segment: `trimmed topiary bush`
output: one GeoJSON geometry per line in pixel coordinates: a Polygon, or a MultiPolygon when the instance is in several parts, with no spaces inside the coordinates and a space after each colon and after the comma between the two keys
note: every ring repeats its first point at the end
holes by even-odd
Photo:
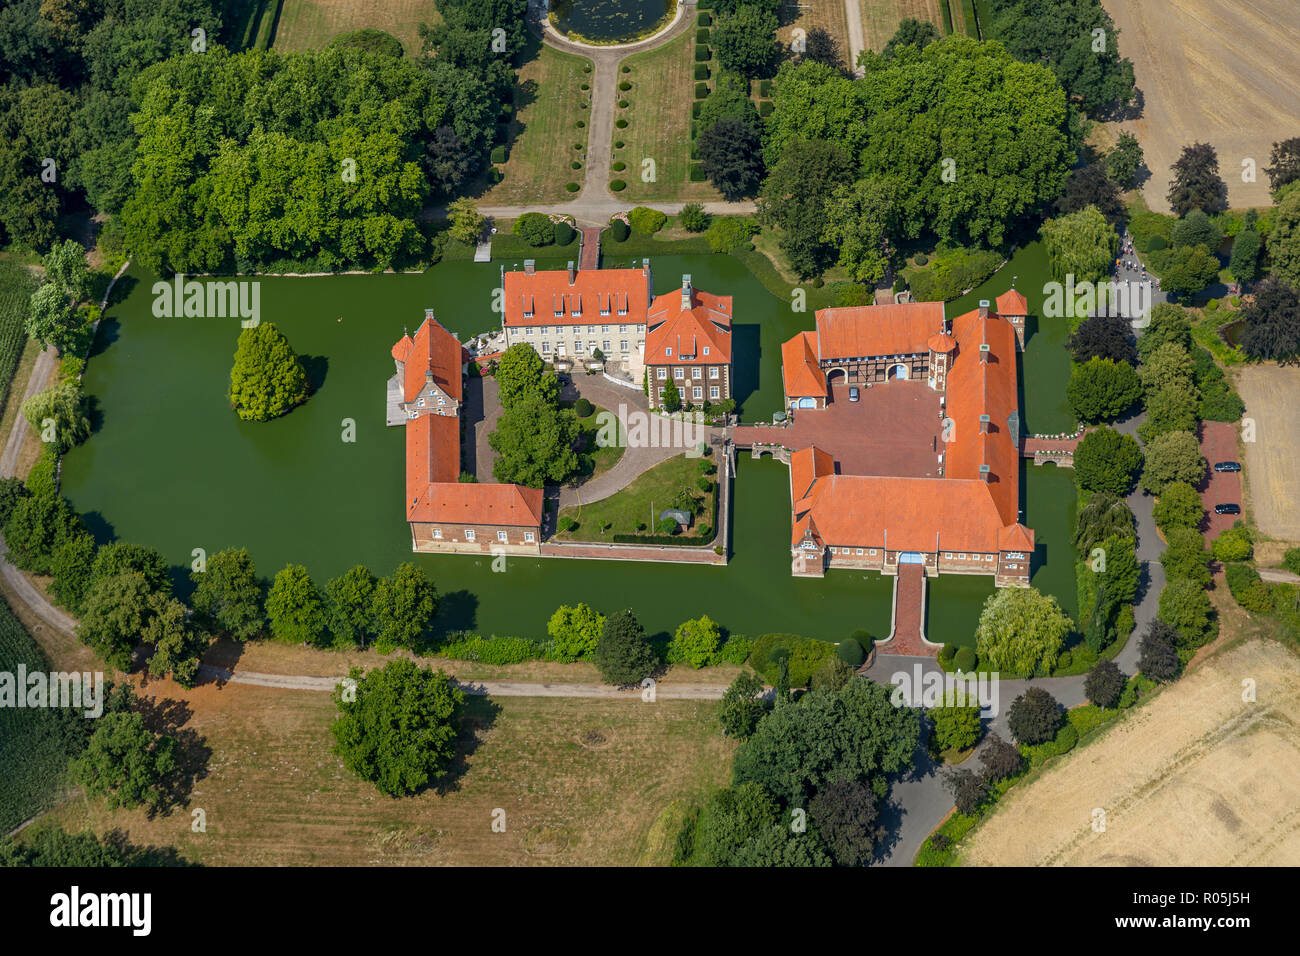
{"type": "Polygon", "coordinates": [[[582,168],[582,163],[577,160],[572,160],[570,164],[571,169],[578,170],[582,168]]]}
{"type": "Polygon", "coordinates": [[[689,177],[691,182],[703,182],[707,178],[701,163],[693,162],[690,166],[690,170],[689,177]]]}
{"type": "Polygon", "coordinates": [[[761,79],[759,85],[759,93],[760,97],[767,98],[771,96],[772,88],[772,79],[761,79]]]}
{"type": "Polygon", "coordinates": [[[667,216],[660,211],[643,206],[637,206],[628,213],[628,220],[633,230],[638,233],[648,235],[656,233],[666,224],[667,216]]]}
{"type": "Polygon", "coordinates": [[[615,242],[622,242],[626,241],[630,233],[630,229],[628,225],[621,220],[614,220],[611,225],[611,236],[615,242]]]}
{"type": "Polygon", "coordinates": [[[554,224],[554,240],[556,244],[562,246],[567,245],[572,242],[575,236],[575,230],[570,224],[564,221],[559,221],[554,224]]]}
{"type": "Polygon", "coordinates": [[[584,120],[580,120],[575,123],[576,128],[580,129],[585,128],[586,124],[584,120]]]}
{"type": "Polygon", "coordinates": [[[861,643],[853,637],[849,637],[836,646],[836,655],[839,660],[848,666],[854,668],[860,667],[866,659],[866,653],[861,643]]]}
{"type": "Polygon", "coordinates": [[[513,234],[521,237],[530,245],[536,247],[547,245],[553,242],[555,233],[549,217],[541,213],[526,213],[517,219],[512,228],[513,234]]]}
{"type": "Polygon", "coordinates": [[[494,147],[491,152],[491,162],[495,164],[501,164],[506,162],[508,157],[508,152],[506,147],[502,145],[494,147]]]}
{"type": "Polygon", "coordinates": [[[707,64],[703,63],[696,63],[694,69],[694,80],[707,80],[709,77],[709,72],[707,64]]]}
{"type": "Polygon", "coordinates": [[[623,92],[627,92],[632,88],[632,84],[628,81],[621,81],[618,86],[618,89],[623,92]]]}
{"type": "Polygon", "coordinates": [[[697,43],[705,44],[709,41],[710,31],[708,28],[697,28],[695,38],[697,43]]]}
{"type": "Polygon", "coordinates": [[[953,660],[954,665],[960,670],[964,672],[968,672],[974,670],[977,662],[976,654],[973,648],[966,646],[959,647],[954,655],[953,660]]]}
{"type": "Polygon", "coordinates": [[[705,46],[697,46],[694,54],[696,62],[707,62],[711,57],[709,49],[705,46]]]}
{"type": "Polygon", "coordinates": [[[581,188],[580,184],[573,182],[566,183],[565,188],[567,192],[574,193],[578,192],[581,188]]]}
{"type": "Polygon", "coordinates": [[[619,118],[615,123],[615,126],[620,129],[625,129],[629,125],[627,120],[623,118],[619,118]]]}
{"type": "Polygon", "coordinates": [[[940,662],[946,664],[951,664],[957,651],[957,646],[951,643],[944,643],[940,649],[937,656],[940,662]]]}
{"type": "Polygon", "coordinates": [[[586,418],[592,415],[594,411],[594,406],[587,398],[579,398],[574,405],[574,412],[578,418],[586,418]]]}
{"type": "Polygon", "coordinates": [[[772,101],[768,100],[760,103],[758,112],[759,112],[760,117],[766,118],[772,115],[774,111],[774,104],[772,101]]]}
{"type": "Polygon", "coordinates": [[[610,182],[610,189],[615,192],[619,192],[626,188],[626,182],[621,179],[615,179],[610,182]]]}
{"type": "Polygon", "coordinates": [[[619,99],[618,104],[619,108],[624,109],[628,108],[630,104],[627,99],[619,99]]]}
{"type": "Polygon", "coordinates": [[[622,172],[627,168],[625,163],[620,160],[613,162],[612,167],[613,171],[618,172],[622,172]]]}
{"type": "Polygon", "coordinates": [[[700,82],[695,83],[695,98],[698,100],[704,100],[709,94],[708,83],[700,82]]]}
{"type": "Polygon", "coordinates": [[[624,148],[625,144],[622,140],[619,140],[614,143],[614,149],[620,149],[624,148]]]}
{"type": "Polygon", "coordinates": [[[711,15],[706,12],[700,12],[697,16],[697,26],[702,27],[707,27],[711,25],[711,15]]]}

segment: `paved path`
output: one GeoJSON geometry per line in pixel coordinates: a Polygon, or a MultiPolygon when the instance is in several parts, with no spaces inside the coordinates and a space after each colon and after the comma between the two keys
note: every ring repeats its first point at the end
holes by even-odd
{"type": "MultiPolygon", "coordinates": [[[[28,424],[19,407],[16,417],[5,444],[3,453],[0,457],[0,476],[7,477],[12,476],[16,473],[17,463],[28,432],[28,424]]],[[[58,355],[52,347],[46,347],[37,357],[20,404],[42,390],[58,362],[58,355]]]]}

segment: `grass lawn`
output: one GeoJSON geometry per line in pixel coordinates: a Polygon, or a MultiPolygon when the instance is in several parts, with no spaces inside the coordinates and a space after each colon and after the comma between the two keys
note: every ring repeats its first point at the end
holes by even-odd
{"type": "Polygon", "coordinates": [[[662,47],[626,58],[620,65],[619,82],[631,82],[631,90],[619,92],[620,101],[628,102],[628,108],[616,108],[613,138],[612,162],[627,164],[622,171],[610,170],[610,180],[623,179],[628,186],[616,196],[631,201],[656,200],[719,200],[721,195],[709,184],[689,182],[691,105],[694,101],[694,31],[688,31],[662,47]],[[641,179],[644,159],[654,159],[655,182],[645,182],[641,179]],[[626,128],[617,128],[620,120],[627,120],[626,128]]]}
{"type": "Polygon", "coordinates": [[[210,865],[626,865],[663,862],[661,838],[649,839],[657,819],[676,801],[699,802],[715,787],[726,785],[735,744],[719,733],[714,702],[528,698],[470,699],[453,770],[440,789],[392,800],[349,772],[333,752],[329,726],[337,712],[328,694],[228,685],[220,690],[210,684],[186,694],[167,682],[159,691],[184,700],[185,729],[199,734],[211,750],[207,775],[198,781],[189,805],[206,810],[207,833],[191,833],[187,809],[151,820],[141,811],[108,811],[102,802],[76,798],[50,815],[69,830],[123,828],[135,844],[175,846],[184,857],[210,865]],[[505,811],[505,832],[492,831],[493,812],[505,811]]]}
{"type": "Polygon", "coordinates": [[[556,535],[561,540],[596,541],[612,541],[614,534],[633,534],[643,531],[638,525],[646,525],[644,532],[651,535],[658,534],[658,515],[667,508],[677,507],[683,491],[703,503],[703,508],[697,516],[692,530],[704,524],[716,529],[714,496],[698,489],[697,481],[701,474],[701,459],[687,457],[683,454],[657,465],[640,476],[622,491],[610,497],[588,505],[563,509],[558,517],[561,522],[567,517],[579,522],[575,530],[556,535]]]}
{"type": "Polygon", "coordinates": [[[420,52],[419,24],[423,22],[433,26],[442,21],[434,0],[283,0],[274,38],[274,48],[287,51],[323,48],[338,35],[365,28],[379,29],[398,37],[408,57],[420,52]]]}
{"type": "MultiPolygon", "coordinates": [[[[601,412],[613,413],[594,405],[592,414],[585,418],[578,419],[584,441],[582,453],[589,457],[592,470],[581,473],[582,480],[589,480],[606,472],[620,460],[626,449],[626,431],[615,415],[614,423],[618,433],[614,444],[601,446],[598,442],[602,419],[601,412]]],[[[563,403],[571,407],[572,403],[563,403]]]]}
{"type": "Polygon", "coordinates": [[[787,5],[782,10],[782,21],[776,33],[778,39],[784,46],[789,46],[796,28],[807,32],[819,27],[826,30],[837,43],[841,57],[847,65],[850,58],[847,17],[844,0],[801,0],[797,6],[787,5]],[[790,18],[791,11],[795,15],[790,18]]]}
{"type": "MultiPolygon", "coordinates": [[[[944,22],[941,9],[941,0],[858,0],[861,6],[861,17],[866,47],[878,53],[897,31],[900,21],[910,18],[933,23],[942,36],[944,32],[944,22]]],[[[964,33],[961,0],[949,0],[953,17],[953,33],[964,33]]]]}
{"type": "Polygon", "coordinates": [[[509,125],[510,149],[507,162],[500,167],[505,177],[484,196],[483,201],[494,204],[556,202],[574,198],[564,187],[569,182],[583,183],[586,169],[571,169],[572,161],[584,163],[588,129],[575,124],[590,120],[590,92],[581,88],[590,85],[592,74],[584,71],[591,63],[585,58],[562,53],[541,44],[530,35],[530,56],[519,72],[519,81],[515,91],[515,117],[509,125]],[[583,144],[583,150],[574,149],[575,144],[583,144]]]}

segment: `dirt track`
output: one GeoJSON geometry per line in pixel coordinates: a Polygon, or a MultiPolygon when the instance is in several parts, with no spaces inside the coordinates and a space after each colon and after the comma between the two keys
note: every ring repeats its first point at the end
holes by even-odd
{"type": "Polygon", "coordinates": [[[1235,207],[1270,205],[1266,173],[1272,142],[1300,135],[1300,37],[1295,0],[1102,0],[1120,31],[1120,55],[1133,60],[1137,84],[1145,97],[1142,117],[1118,125],[1137,134],[1152,174],[1142,193],[1153,210],[1168,212],[1169,169],[1185,145],[1198,141],[1211,143],[1218,151],[1221,173],[1228,186],[1230,204],[1235,207]],[[1253,157],[1258,167],[1256,183],[1242,183],[1242,160],[1253,157]]]}
{"type": "Polygon", "coordinates": [[[1013,789],[990,818],[968,840],[961,858],[966,865],[1238,866],[1300,864],[1300,744],[1294,729],[1300,717],[1300,658],[1277,644],[1250,641],[1207,661],[1091,743],[1031,783],[1013,789]],[[1255,681],[1257,703],[1243,703],[1243,680],[1255,681]],[[1095,832],[1091,823],[1097,808],[1105,811],[1105,832],[1095,832]]]}

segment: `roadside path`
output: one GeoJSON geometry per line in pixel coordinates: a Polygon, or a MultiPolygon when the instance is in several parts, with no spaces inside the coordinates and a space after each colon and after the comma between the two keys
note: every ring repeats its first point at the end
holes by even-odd
{"type": "Polygon", "coordinates": [[[848,32],[848,42],[850,55],[848,66],[853,75],[859,77],[864,75],[863,71],[858,67],[858,57],[865,48],[865,42],[861,16],[861,8],[859,0],[845,0],[845,7],[848,32]]]}

